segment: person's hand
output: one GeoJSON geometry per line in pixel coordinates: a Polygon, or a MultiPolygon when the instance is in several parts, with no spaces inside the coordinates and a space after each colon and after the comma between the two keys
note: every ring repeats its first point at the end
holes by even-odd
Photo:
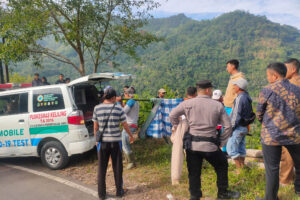
{"type": "Polygon", "coordinates": [[[173,126],[172,129],[172,134],[175,134],[177,127],[173,126]]]}
{"type": "Polygon", "coordinates": [[[130,138],[130,143],[131,145],[134,141],[134,136],[133,138],[132,133],[129,137],[130,137],[129,140],[130,138]]]}

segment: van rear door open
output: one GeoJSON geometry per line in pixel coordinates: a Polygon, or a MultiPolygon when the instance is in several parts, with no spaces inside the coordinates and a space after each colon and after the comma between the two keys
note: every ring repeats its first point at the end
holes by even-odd
{"type": "Polygon", "coordinates": [[[92,118],[94,107],[99,104],[100,100],[98,96],[99,92],[95,86],[95,84],[102,82],[106,82],[114,80],[123,80],[135,78],[130,74],[116,73],[95,73],[76,79],[68,84],[68,85],[71,89],[75,103],[78,109],[82,111],[84,115],[85,123],[91,137],[93,134],[93,125],[92,118]]]}
{"type": "Polygon", "coordinates": [[[130,79],[134,78],[134,76],[130,74],[118,73],[94,73],[89,75],[88,75],[74,80],[69,83],[68,86],[72,86],[82,84],[95,84],[100,82],[104,82],[114,80],[123,80],[130,79]]]}

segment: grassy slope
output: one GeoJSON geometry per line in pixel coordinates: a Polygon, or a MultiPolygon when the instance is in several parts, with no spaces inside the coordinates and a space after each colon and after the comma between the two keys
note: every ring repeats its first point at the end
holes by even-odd
{"type": "MultiPolygon", "coordinates": [[[[135,173],[139,178],[141,173],[142,175],[141,179],[144,181],[148,179],[153,180],[153,187],[160,186],[158,190],[167,191],[179,199],[184,199],[189,196],[188,187],[188,179],[186,165],[184,167],[181,184],[178,186],[172,186],[170,183],[170,168],[171,146],[167,145],[161,140],[149,140],[141,141],[141,140],[135,143],[134,147],[139,165],[138,169],[134,169],[135,173]]],[[[264,192],[265,181],[264,170],[254,168],[252,169],[244,170],[239,176],[234,174],[235,167],[230,164],[229,171],[229,181],[230,189],[242,192],[242,199],[246,200],[253,199],[257,196],[263,196],[264,192]]],[[[202,188],[204,196],[212,197],[216,197],[217,193],[216,180],[216,176],[212,167],[205,161],[202,170],[202,188]]],[[[296,195],[294,195],[293,185],[285,188],[280,188],[279,197],[283,200],[288,200],[297,199],[296,195]]],[[[132,178],[136,178],[134,175],[132,178]]]]}
{"type": "MultiPolygon", "coordinates": [[[[138,167],[131,170],[124,170],[124,177],[125,187],[129,187],[129,191],[125,199],[166,199],[166,194],[172,194],[176,199],[183,200],[189,198],[188,185],[188,176],[185,162],[184,166],[181,184],[177,186],[171,186],[170,169],[171,146],[166,144],[163,140],[149,140],[138,140],[132,146],[136,156],[138,167]]],[[[239,191],[242,193],[241,200],[253,200],[257,196],[263,196],[265,184],[264,170],[254,168],[242,171],[241,175],[234,175],[235,167],[230,164],[229,171],[229,189],[239,191]]],[[[97,184],[96,178],[97,166],[97,159],[95,151],[93,151],[71,160],[70,166],[60,172],[89,184],[93,185],[97,184]]],[[[216,180],[216,176],[212,167],[205,161],[202,168],[202,191],[205,197],[210,197],[215,198],[217,194],[216,180]]],[[[297,198],[294,192],[294,187],[292,185],[284,188],[280,188],[279,193],[280,200],[296,200],[300,198],[297,198]]],[[[114,183],[112,174],[109,171],[107,178],[107,183],[108,191],[114,190],[114,183]]]]}

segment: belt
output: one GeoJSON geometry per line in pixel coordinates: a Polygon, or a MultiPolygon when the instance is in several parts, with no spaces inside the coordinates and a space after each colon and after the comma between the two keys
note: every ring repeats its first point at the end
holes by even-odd
{"type": "Polygon", "coordinates": [[[191,133],[186,132],[184,135],[183,140],[183,145],[184,149],[191,149],[192,143],[193,142],[209,142],[214,144],[218,146],[218,147],[220,146],[220,142],[219,138],[210,137],[196,136],[189,134],[191,133]]]}

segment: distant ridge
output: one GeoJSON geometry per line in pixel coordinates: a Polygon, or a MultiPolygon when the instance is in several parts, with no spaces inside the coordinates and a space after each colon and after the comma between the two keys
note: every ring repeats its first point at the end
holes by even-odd
{"type": "MultiPolygon", "coordinates": [[[[272,22],[263,16],[258,16],[242,11],[235,11],[218,16],[211,20],[198,21],[189,18],[183,14],[180,14],[166,18],[156,19],[151,19],[149,23],[144,29],[163,37],[164,41],[150,45],[146,50],[139,49],[139,54],[141,59],[138,63],[122,55],[119,56],[117,61],[121,64],[118,69],[113,69],[106,66],[101,67],[102,71],[122,71],[136,74],[137,78],[132,82],[140,92],[145,91],[155,94],[157,90],[164,85],[166,85],[183,93],[188,86],[194,85],[197,80],[204,79],[211,79],[215,86],[224,90],[226,88],[229,77],[226,71],[225,64],[227,60],[234,58],[239,59],[241,63],[240,69],[245,73],[250,82],[249,92],[253,95],[257,95],[262,86],[266,84],[265,69],[270,62],[279,61],[283,62],[290,57],[294,57],[300,59],[300,35],[299,30],[293,27],[272,22]]],[[[47,76],[54,80],[54,74],[63,73],[67,76],[74,78],[79,74],[74,74],[72,69],[51,60],[45,58],[43,75],[47,76]]],[[[27,62],[20,67],[15,69],[23,74],[32,74],[33,70],[30,64],[27,62]]],[[[54,47],[73,59],[72,51],[62,45],[54,47]]],[[[52,46],[51,39],[44,41],[48,44],[52,46]]]]}

